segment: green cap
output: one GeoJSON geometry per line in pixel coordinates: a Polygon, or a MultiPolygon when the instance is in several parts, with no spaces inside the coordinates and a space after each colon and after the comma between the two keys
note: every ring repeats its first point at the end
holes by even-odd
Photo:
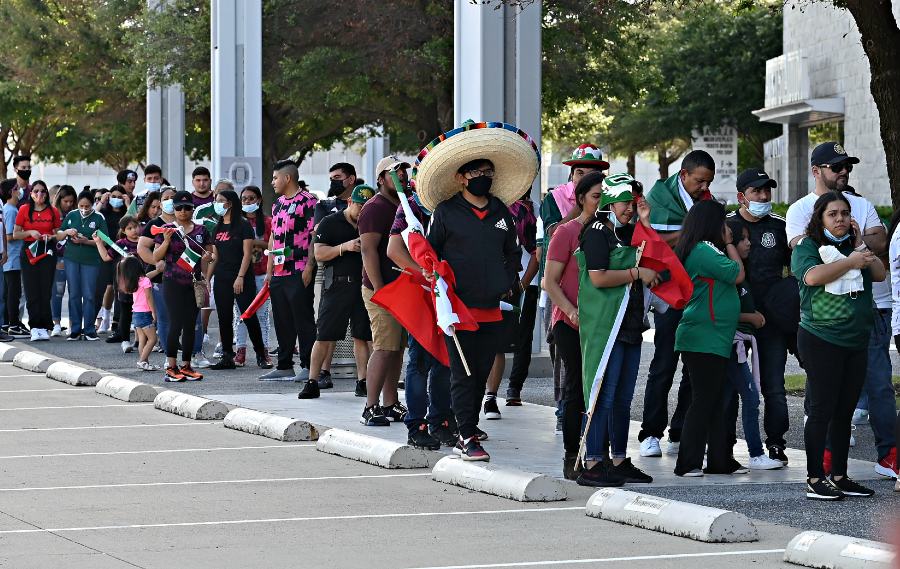
{"type": "Polygon", "coordinates": [[[375,189],[368,185],[362,184],[354,187],[350,199],[352,203],[364,204],[376,194],[375,189]]]}
{"type": "Polygon", "coordinates": [[[605,177],[602,183],[602,194],[599,209],[603,210],[611,203],[632,201],[634,197],[632,185],[635,181],[633,177],[625,173],[620,174],[613,174],[605,177]]]}

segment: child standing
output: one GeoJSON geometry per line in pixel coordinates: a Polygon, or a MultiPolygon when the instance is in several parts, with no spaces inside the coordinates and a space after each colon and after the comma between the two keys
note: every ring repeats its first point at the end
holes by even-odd
{"type": "Polygon", "coordinates": [[[134,256],[127,256],[118,265],[119,280],[118,285],[121,292],[132,294],[133,321],[139,347],[139,359],[136,367],[145,371],[159,371],[159,367],[149,362],[149,357],[158,340],[154,324],[155,318],[155,310],[150,279],[144,274],[144,264],[134,256]]]}

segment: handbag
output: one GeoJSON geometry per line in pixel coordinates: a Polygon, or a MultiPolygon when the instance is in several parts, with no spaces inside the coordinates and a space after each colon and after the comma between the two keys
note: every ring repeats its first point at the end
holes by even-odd
{"type": "Polygon", "coordinates": [[[193,282],[192,282],[196,304],[198,308],[206,308],[209,303],[209,293],[205,279],[201,274],[198,278],[197,274],[193,274],[193,282]]]}

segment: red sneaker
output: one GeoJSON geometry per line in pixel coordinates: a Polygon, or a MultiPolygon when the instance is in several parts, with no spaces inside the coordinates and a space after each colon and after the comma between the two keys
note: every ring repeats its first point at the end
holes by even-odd
{"type": "Polygon", "coordinates": [[[237,348],[234,360],[235,365],[239,367],[244,367],[246,360],[246,354],[247,350],[246,347],[237,348]]]}
{"type": "Polygon", "coordinates": [[[877,462],[874,468],[877,473],[883,476],[891,478],[898,478],[897,469],[897,454],[896,447],[890,449],[888,454],[877,462]]]}
{"type": "Polygon", "coordinates": [[[832,454],[829,449],[825,449],[823,457],[823,467],[824,473],[826,477],[831,475],[832,469],[832,454]]]}
{"type": "Polygon", "coordinates": [[[181,382],[185,381],[185,376],[181,372],[177,366],[175,367],[166,367],[165,372],[165,382],[181,382]]]}
{"type": "Polygon", "coordinates": [[[188,381],[198,381],[203,379],[203,374],[197,372],[189,365],[184,365],[179,370],[184,377],[188,381]]]}

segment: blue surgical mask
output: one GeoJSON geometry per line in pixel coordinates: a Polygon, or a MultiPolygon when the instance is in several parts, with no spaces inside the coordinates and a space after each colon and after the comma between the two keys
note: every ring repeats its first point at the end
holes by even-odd
{"type": "Polygon", "coordinates": [[[256,212],[259,208],[259,204],[257,203],[253,203],[255,204],[246,204],[242,205],[242,211],[246,213],[252,213],[256,212]]]}
{"type": "Polygon", "coordinates": [[[609,219],[613,224],[616,229],[624,227],[625,224],[621,223],[613,211],[610,211],[608,215],[609,219]]]}
{"type": "Polygon", "coordinates": [[[168,199],[161,202],[161,208],[163,212],[170,215],[174,214],[174,205],[172,199],[168,199]]]}
{"type": "Polygon", "coordinates": [[[749,213],[753,216],[757,218],[761,218],[767,215],[771,212],[772,208],[772,204],[769,202],[762,202],[748,201],[747,208],[749,213]]]}
{"type": "Polygon", "coordinates": [[[111,197],[109,200],[109,205],[114,208],[121,208],[124,204],[124,199],[111,197]]]}
{"type": "Polygon", "coordinates": [[[140,196],[146,195],[147,193],[154,192],[159,192],[161,185],[160,183],[148,183],[150,182],[144,184],[143,190],[136,188],[134,194],[140,196]]]}
{"type": "Polygon", "coordinates": [[[227,212],[229,208],[223,203],[216,202],[215,204],[214,202],[214,210],[216,214],[217,215],[222,216],[227,212]]]}
{"type": "Polygon", "coordinates": [[[837,237],[832,234],[826,227],[824,231],[825,236],[831,241],[835,243],[842,243],[851,237],[849,232],[842,237],[837,237]]]}

